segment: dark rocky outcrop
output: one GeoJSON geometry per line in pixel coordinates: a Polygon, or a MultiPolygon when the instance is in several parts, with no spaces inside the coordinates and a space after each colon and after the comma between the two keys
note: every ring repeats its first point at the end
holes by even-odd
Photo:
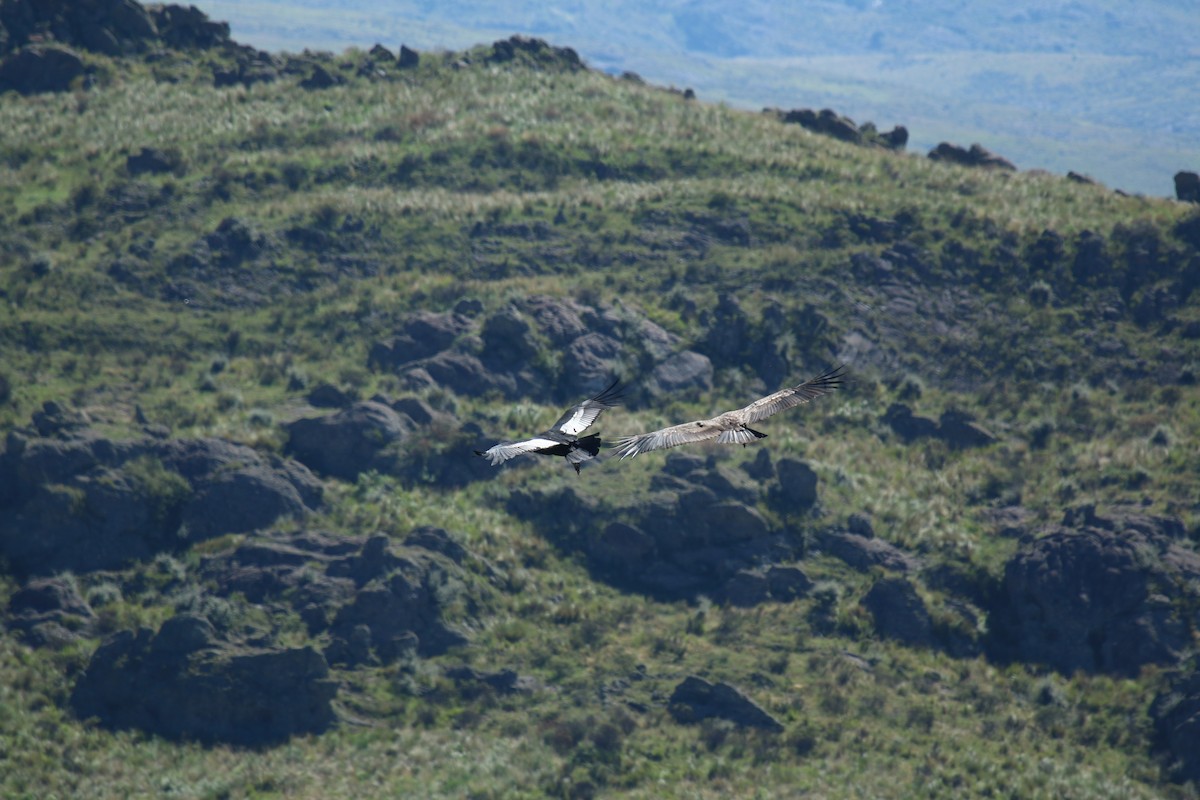
{"type": "Polygon", "coordinates": [[[328,416],[299,419],[285,426],[289,436],[286,452],[313,470],[321,474],[353,481],[362,472],[373,469],[386,472],[394,468],[398,456],[397,448],[417,426],[411,419],[380,402],[363,401],[328,416]]]}
{"type": "Polygon", "coordinates": [[[813,583],[799,567],[773,565],[767,568],[745,569],[733,575],[724,585],[720,594],[732,606],[750,607],[771,600],[782,602],[788,602],[807,595],[812,588],[813,583]]]}
{"type": "Polygon", "coordinates": [[[330,72],[325,66],[318,64],[313,64],[311,68],[310,74],[299,82],[299,86],[303,89],[308,90],[318,90],[327,89],[345,82],[343,77],[330,72]]]}
{"type": "Polygon", "coordinates": [[[0,60],[0,92],[11,90],[26,95],[48,92],[60,92],[69,90],[79,78],[87,72],[81,57],[68,48],[49,45],[38,45],[24,48],[0,60]]]}
{"type": "Polygon", "coordinates": [[[507,39],[494,42],[488,61],[494,63],[505,63],[514,62],[545,69],[550,68],[570,71],[583,70],[585,66],[575,50],[567,47],[558,47],[550,45],[542,39],[515,35],[507,39]]]}
{"type": "Polygon", "coordinates": [[[540,685],[535,678],[521,675],[513,669],[504,669],[492,672],[482,671],[466,665],[448,668],[444,674],[456,683],[460,690],[469,696],[475,690],[485,687],[498,694],[523,694],[535,691],[540,685]]]}
{"type": "Polygon", "coordinates": [[[863,598],[862,605],[873,617],[876,630],[881,636],[898,641],[908,646],[927,647],[934,643],[932,618],[912,583],[902,577],[888,577],[875,582],[863,598]]]}
{"type": "Polygon", "coordinates": [[[1195,622],[1185,610],[1200,596],[1200,556],[1177,542],[1183,526],[1175,520],[1135,516],[1100,518],[1090,506],[1068,512],[1063,523],[1020,549],[1006,565],[1000,596],[990,615],[991,649],[998,657],[1041,663],[1067,674],[1077,670],[1135,676],[1143,665],[1174,663],[1191,645],[1195,622]]]}
{"type": "Polygon", "coordinates": [[[909,134],[905,126],[897,125],[891,131],[879,132],[873,122],[867,122],[860,126],[851,119],[830,109],[815,110],[804,108],[784,112],[776,109],[766,109],[767,113],[774,114],[782,123],[797,124],[811,131],[855,144],[872,145],[897,150],[903,150],[907,143],[909,134]]]}
{"type": "Polygon", "coordinates": [[[1165,687],[1154,699],[1150,706],[1149,715],[1154,727],[1156,749],[1164,755],[1166,772],[1170,779],[1179,783],[1200,781],[1200,662],[1193,658],[1184,668],[1171,675],[1165,687]]]}
{"type": "Polygon", "coordinates": [[[228,23],[210,21],[206,15],[194,6],[166,5],[145,6],[133,0],[6,0],[0,7],[0,56],[34,42],[51,41],[63,46],[114,56],[142,54],[163,47],[185,50],[231,46],[228,23]]]}
{"type": "Polygon", "coordinates": [[[96,619],[92,609],[80,594],[74,580],[65,576],[46,578],[35,578],[16,591],[9,600],[6,627],[20,633],[25,642],[35,647],[62,646],[82,637],[94,634],[96,619]]]}
{"type": "Polygon", "coordinates": [[[685,349],[679,339],[633,310],[624,307],[588,306],[570,298],[535,295],[520,298],[488,315],[477,301],[462,303],[452,312],[416,312],[401,321],[394,335],[373,344],[367,361],[370,368],[398,373],[407,389],[418,391],[443,388],[460,395],[479,396],[495,391],[512,400],[541,396],[557,403],[573,403],[602,389],[632,363],[650,378],[631,387],[623,399],[630,407],[670,393],[707,390],[712,387],[713,365],[705,355],[685,349]],[[547,353],[561,354],[547,359],[547,353]]]}
{"type": "Polygon", "coordinates": [[[397,63],[400,69],[411,69],[417,67],[420,62],[420,56],[418,51],[412,49],[405,45],[402,45],[397,59],[397,63]]]}
{"type": "Polygon", "coordinates": [[[1200,174],[1188,171],[1181,171],[1175,174],[1174,179],[1176,198],[1183,202],[1200,203],[1200,174]]]}
{"type": "Polygon", "coordinates": [[[382,534],[365,537],[347,537],[312,531],[251,537],[228,552],[205,558],[199,574],[219,597],[241,597],[264,608],[298,612],[312,634],[328,634],[331,641],[325,653],[331,664],[389,663],[406,656],[431,655],[468,642],[465,635],[442,620],[445,608],[465,598],[476,604],[479,599],[476,583],[464,569],[468,561],[478,561],[445,530],[428,527],[412,530],[400,544],[382,534]]]}
{"type": "Polygon", "coordinates": [[[384,368],[394,368],[432,356],[450,347],[456,339],[472,327],[471,319],[456,313],[441,313],[420,311],[402,320],[394,337],[374,344],[369,355],[369,361],[372,365],[384,368]]]}
{"type": "MultiPolygon", "coordinates": [[[[0,551],[19,574],[45,574],[68,569],[81,572],[119,567],[161,552],[178,550],[205,538],[267,527],[280,518],[300,517],[321,505],[322,486],[304,466],[293,461],[262,455],[246,446],[218,439],[174,440],[152,436],[141,439],[115,440],[100,436],[89,428],[69,427],[41,437],[32,431],[10,433],[0,459],[0,475],[5,487],[0,493],[0,551]]],[[[50,431],[50,421],[64,416],[42,417],[41,429],[50,431]]]]}
{"type": "Polygon", "coordinates": [[[774,507],[786,513],[802,513],[812,508],[817,502],[818,475],[806,462],[791,458],[783,458],[776,463],[775,472],[779,483],[770,489],[769,498],[774,507]]]}
{"type": "Polygon", "coordinates": [[[883,567],[892,571],[907,572],[916,568],[918,560],[885,541],[846,530],[833,528],[820,531],[817,536],[817,544],[820,549],[861,571],[868,571],[873,567],[883,567]]]}
{"type": "Polygon", "coordinates": [[[126,168],[129,173],[134,176],[145,174],[160,174],[173,172],[180,169],[182,164],[180,155],[177,150],[166,150],[158,148],[144,147],[134,154],[126,158],[126,168]]]}
{"type": "Polygon", "coordinates": [[[803,539],[787,529],[774,529],[755,506],[763,490],[748,477],[686,453],[672,453],[660,473],[651,478],[650,491],[645,497],[611,500],[594,498],[571,485],[545,489],[520,489],[508,497],[506,506],[511,514],[533,521],[543,533],[566,549],[582,551],[595,576],[618,586],[664,598],[694,597],[701,594],[740,605],[772,600],[787,602],[807,591],[807,577],[784,570],[783,564],[801,555],[803,539]]]}
{"type": "Polygon", "coordinates": [[[931,160],[945,162],[964,166],[1002,169],[1015,171],[1016,167],[1011,161],[992,153],[980,145],[976,143],[967,148],[945,142],[941,142],[927,155],[931,160]]]}
{"type": "Polygon", "coordinates": [[[95,718],[108,728],[140,730],[169,738],[257,746],[278,743],[294,735],[323,732],[336,720],[331,702],[336,693],[336,683],[329,679],[326,661],[314,648],[278,648],[252,647],[221,639],[206,618],[183,613],[165,622],[159,630],[123,631],[107,639],[94,654],[71,694],[70,705],[80,718],[95,718]]]}
{"type": "Polygon", "coordinates": [[[947,409],[938,420],[915,414],[909,405],[902,403],[894,403],[885,411],[882,420],[907,443],[925,437],[940,439],[956,450],[985,446],[998,440],[996,435],[980,424],[969,413],[954,409],[947,409]]]}
{"type": "Polygon", "coordinates": [[[695,394],[712,391],[713,367],[709,358],[697,352],[686,350],[669,357],[655,368],[649,377],[648,388],[651,395],[660,398],[682,394],[695,394]]]}
{"type": "Polygon", "coordinates": [[[155,25],[164,44],[169,47],[182,50],[209,49],[231,43],[229,26],[227,22],[209,20],[206,14],[193,5],[186,6],[170,4],[154,7],[151,11],[155,25]]]}
{"type": "Polygon", "coordinates": [[[783,725],[773,716],[752,700],[738,688],[723,682],[713,683],[696,676],[687,676],[674,690],[668,702],[669,711],[677,721],[686,724],[713,717],[726,720],[740,726],[758,728],[774,732],[783,731],[783,725]]]}

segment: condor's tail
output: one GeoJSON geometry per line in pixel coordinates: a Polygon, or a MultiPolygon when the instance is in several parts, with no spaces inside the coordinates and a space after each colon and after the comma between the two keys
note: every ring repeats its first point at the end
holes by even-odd
{"type": "Polygon", "coordinates": [[[565,457],[578,474],[580,470],[580,464],[597,457],[601,447],[601,440],[599,434],[593,434],[576,440],[565,457]]]}

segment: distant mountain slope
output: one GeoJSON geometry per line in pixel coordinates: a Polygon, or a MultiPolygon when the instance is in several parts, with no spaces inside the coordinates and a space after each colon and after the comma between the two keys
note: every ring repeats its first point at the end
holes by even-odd
{"type": "Polygon", "coordinates": [[[979,142],[1013,160],[1020,167],[1085,173],[1116,189],[1170,196],[1175,171],[1200,167],[1200,146],[1189,132],[1200,129],[1198,108],[1200,17],[1188,3],[1163,0],[1135,5],[1099,0],[1050,7],[1026,0],[1000,5],[814,0],[790,5],[716,0],[645,5],[631,2],[565,4],[552,8],[530,3],[439,3],[307,0],[205,0],[197,5],[215,18],[230,20],[235,37],[260,47],[293,50],[404,43],[420,49],[465,47],[520,31],[575,47],[593,66],[614,71],[633,70],[654,82],[693,87],[701,96],[745,107],[830,107],[857,120],[908,126],[913,150],[927,151],[940,141],[979,142]]]}

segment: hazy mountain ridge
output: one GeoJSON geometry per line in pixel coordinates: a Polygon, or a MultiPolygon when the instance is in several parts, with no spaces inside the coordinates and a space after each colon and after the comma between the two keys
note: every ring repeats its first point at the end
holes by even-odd
{"type": "Polygon", "coordinates": [[[1187,133],[1196,128],[1196,17],[1182,4],[1162,2],[1134,7],[1112,2],[1071,3],[1051,9],[1028,2],[981,9],[968,4],[810,3],[780,7],[767,4],[679,3],[662,6],[581,4],[550,9],[500,4],[381,5],[366,1],[340,5],[337,15],[325,14],[321,3],[289,4],[290,13],[275,3],[231,3],[213,0],[200,6],[233,22],[236,36],[271,49],[297,49],[317,43],[330,48],[406,43],[419,49],[462,48],[520,31],[574,46],[592,65],[613,71],[633,70],[658,83],[694,87],[702,96],[742,107],[831,107],[860,121],[907,125],[916,148],[928,150],[941,140],[982,144],[1011,158],[1021,167],[1087,173],[1114,187],[1162,196],[1172,194],[1171,176],[1180,169],[1196,169],[1200,155],[1187,133]]]}

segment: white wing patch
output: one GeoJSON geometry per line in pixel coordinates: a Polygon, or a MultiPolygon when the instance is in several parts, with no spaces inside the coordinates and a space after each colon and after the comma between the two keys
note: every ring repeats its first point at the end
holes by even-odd
{"type": "Polygon", "coordinates": [[[567,435],[577,436],[590,427],[604,411],[615,406],[621,398],[621,394],[617,388],[617,381],[615,380],[606,389],[596,396],[581,403],[567,410],[551,428],[567,435]]]}
{"type": "Polygon", "coordinates": [[[498,465],[516,456],[549,448],[559,444],[559,442],[545,438],[535,437],[525,441],[497,444],[482,453],[488,458],[493,466],[498,465]]]}
{"type": "Polygon", "coordinates": [[[554,429],[568,435],[577,436],[591,426],[607,406],[596,405],[589,407],[589,401],[571,408],[555,425],[554,429]]]}

